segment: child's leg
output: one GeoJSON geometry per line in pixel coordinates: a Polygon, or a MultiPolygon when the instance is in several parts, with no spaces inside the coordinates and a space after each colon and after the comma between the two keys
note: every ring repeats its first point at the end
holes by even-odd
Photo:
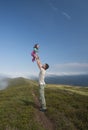
{"type": "Polygon", "coordinates": [[[32,60],[33,63],[35,61],[35,57],[33,57],[32,60]]]}
{"type": "Polygon", "coordinates": [[[33,56],[33,60],[34,62],[37,57],[38,57],[35,53],[33,56]]]}
{"type": "Polygon", "coordinates": [[[33,58],[32,57],[32,62],[36,61],[35,60],[35,55],[37,55],[33,52],[32,51],[31,55],[33,58]]]}

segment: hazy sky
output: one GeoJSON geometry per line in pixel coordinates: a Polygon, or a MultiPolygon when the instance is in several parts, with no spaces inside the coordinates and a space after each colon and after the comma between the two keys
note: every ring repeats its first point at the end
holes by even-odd
{"type": "Polygon", "coordinates": [[[37,62],[32,62],[31,52],[35,43],[39,43],[40,47],[39,50],[39,54],[40,58],[43,63],[49,63],[50,67],[48,71],[46,72],[53,74],[80,74],[87,73],[88,75],[88,0],[0,0],[0,74],[5,74],[14,76],[29,75],[33,74],[34,75],[38,73],[38,69],[36,63],[37,62]]]}

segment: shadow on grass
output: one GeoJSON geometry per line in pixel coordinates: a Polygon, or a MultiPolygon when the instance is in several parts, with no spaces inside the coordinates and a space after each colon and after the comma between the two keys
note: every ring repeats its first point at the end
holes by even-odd
{"type": "Polygon", "coordinates": [[[27,99],[21,99],[19,100],[25,104],[23,105],[30,106],[30,105],[37,109],[39,109],[39,107],[36,103],[35,105],[35,102],[26,100],[27,99]]]}

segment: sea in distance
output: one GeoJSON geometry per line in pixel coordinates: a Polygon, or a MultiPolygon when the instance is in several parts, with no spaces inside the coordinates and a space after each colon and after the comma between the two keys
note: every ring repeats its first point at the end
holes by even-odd
{"type": "Polygon", "coordinates": [[[45,79],[46,83],[53,84],[59,84],[68,85],[79,86],[88,87],[88,75],[65,75],[61,76],[51,75],[52,76],[47,76],[45,79]]]}

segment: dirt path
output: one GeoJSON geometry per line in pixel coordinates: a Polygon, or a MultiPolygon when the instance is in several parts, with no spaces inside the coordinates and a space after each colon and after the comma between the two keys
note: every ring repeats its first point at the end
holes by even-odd
{"type": "Polygon", "coordinates": [[[38,99],[35,94],[33,90],[32,93],[32,94],[34,98],[35,104],[37,107],[38,105],[38,109],[36,109],[35,114],[37,120],[42,126],[44,128],[47,130],[55,130],[53,125],[51,121],[47,118],[44,112],[39,111],[39,103],[38,99]]]}

